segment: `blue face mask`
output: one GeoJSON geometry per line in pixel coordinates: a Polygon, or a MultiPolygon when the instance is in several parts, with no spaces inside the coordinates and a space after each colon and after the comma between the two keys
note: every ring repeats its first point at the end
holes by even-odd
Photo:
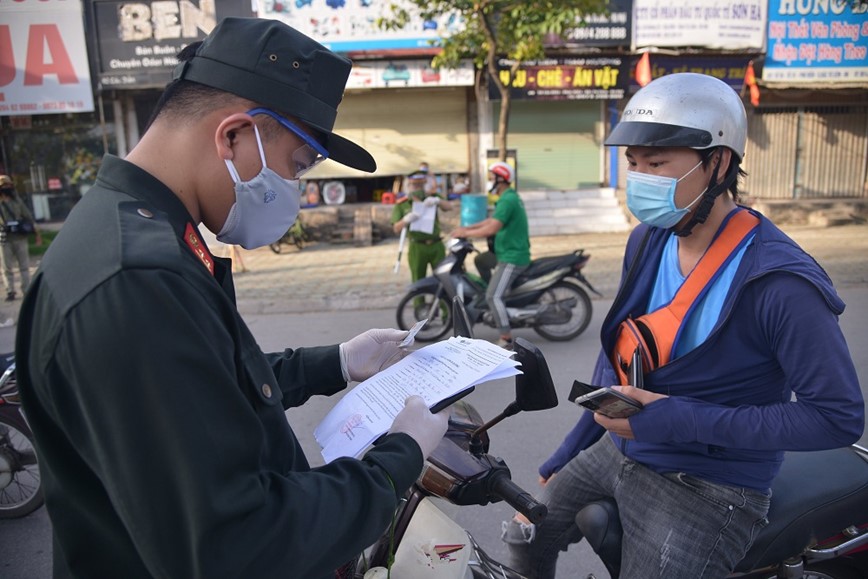
{"type": "Polygon", "coordinates": [[[696,202],[700,199],[707,189],[702,191],[690,204],[683,208],[678,208],[675,204],[675,194],[678,183],[689,175],[701,165],[701,161],[679,179],[661,176],[651,175],[633,171],[628,171],[626,181],[626,194],[628,208],[639,221],[648,225],[661,228],[670,228],[678,224],[696,202]]]}

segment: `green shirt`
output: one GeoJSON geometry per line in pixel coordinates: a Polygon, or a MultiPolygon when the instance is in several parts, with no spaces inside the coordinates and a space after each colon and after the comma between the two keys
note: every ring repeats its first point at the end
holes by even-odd
{"type": "Polygon", "coordinates": [[[521,266],[530,264],[530,246],[527,216],[522,200],[514,189],[510,188],[503,192],[498,200],[492,217],[503,224],[502,228],[495,234],[495,252],[498,262],[503,262],[521,266]]]}
{"type": "MultiPolygon", "coordinates": [[[[395,204],[391,217],[391,223],[394,224],[401,220],[405,216],[412,211],[414,201],[421,202],[427,197],[423,191],[417,191],[410,194],[395,204]]],[[[408,235],[409,239],[417,241],[424,241],[434,239],[440,240],[441,236],[441,232],[439,220],[439,210],[437,216],[435,216],[434,227],[432,233],[430,234],[419,231],[408,230],[408,235]]],[[[441,196],[435,195],[441,198],[441,196]]]]}

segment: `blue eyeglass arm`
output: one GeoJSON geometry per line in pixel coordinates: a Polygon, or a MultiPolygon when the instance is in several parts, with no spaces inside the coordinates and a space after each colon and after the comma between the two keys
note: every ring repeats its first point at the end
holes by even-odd
{"type": "Polygon", "coordinates": [[[258,114],[265,114],[276,120],[303,140],[315,150],[319,154],[324,158],[328,158],[328,151],[315,139],[289,120],[269,109],[259,107],[248,110],[247,113],[252,116],[258,114]]]}

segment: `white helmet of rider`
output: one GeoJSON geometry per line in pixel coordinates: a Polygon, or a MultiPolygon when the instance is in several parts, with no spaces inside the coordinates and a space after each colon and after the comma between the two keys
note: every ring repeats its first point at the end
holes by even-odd
{"type": "Polygon", "coordinates": [[[747,123],[745,109],[740,97],[730,86],[715,77],[693,73],[676,73],[657,78],[638,91],[629,101],[619,122],[605,141],[606,145],[622,146],[687,147],[700,150],[721,146],[730,148],[741,162],[744,156],[747,137],[747,123]]]}
{"type": "Polygon", "coordinates": [[[488,171],[497,177],[502,179],[508,184],[513,182],[514,178],[514,170],[507,162],[498,161],[493,163],[489,166],[488,171]]]}

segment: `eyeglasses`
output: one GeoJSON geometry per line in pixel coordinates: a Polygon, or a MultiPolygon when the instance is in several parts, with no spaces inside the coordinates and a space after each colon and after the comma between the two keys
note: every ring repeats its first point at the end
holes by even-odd
{"type": "Polygon", "coordinates": [[[295,168],[294,178],[297,180],[328,158],[328,151],[316,140],[291,121],[269,109],[263,108],[255,108],[246,112],[250,115],[264,114],[269,116],[303,140],[305,144],[296,149],[292,154],[292,158],[295,168]]]}

